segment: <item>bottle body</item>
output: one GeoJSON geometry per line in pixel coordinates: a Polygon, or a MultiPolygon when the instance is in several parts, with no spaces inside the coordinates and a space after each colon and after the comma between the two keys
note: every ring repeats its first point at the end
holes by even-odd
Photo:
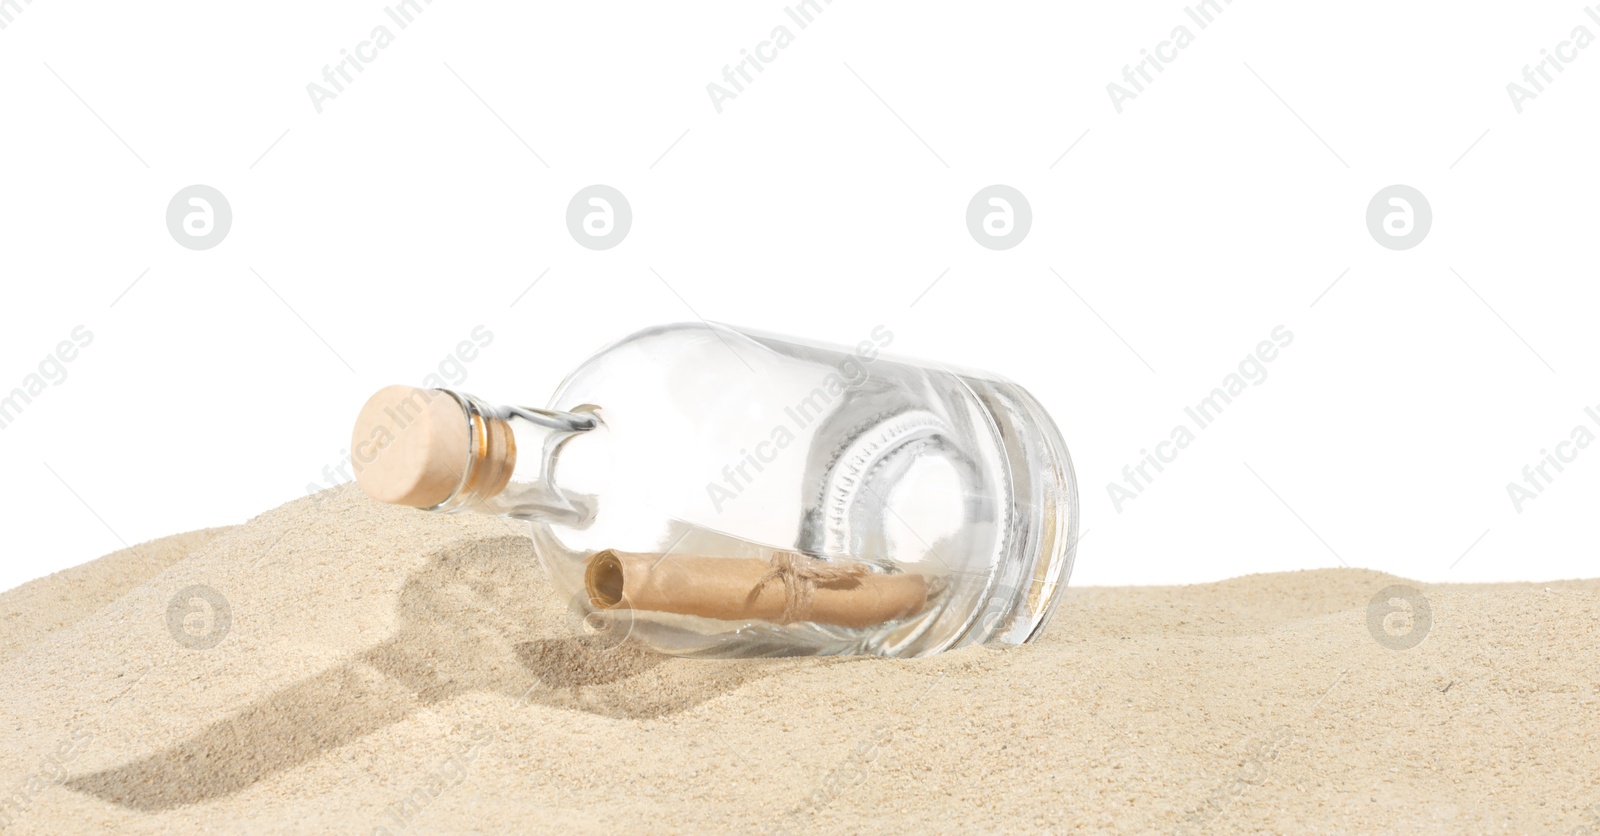
{"type": "MultiPolygon", "coordinates": [[[[1077,497],[1068,453],[1050,417],[1022,387],[996,376],[882,355],[894,336],[882,326],[853,347],[833,347],[718,325],[692,323],[647,329],[603,349],[567,378],[544,410],[491,406],[463,394],[456,397],[490,429],[503,423],[516,460],[500,492],[488,497],[460,491],[437,510],[471,509],[530,519],[538,553],[589,629],[635,638],[665,653],[706,657],[853,654],[920,656],[979,642],[1022,644],[1042,630],[1070,575],[1077,534],[1077,497]]],[[[494,432],[482,432],[485,451],[495,444],[494,432]]]]}

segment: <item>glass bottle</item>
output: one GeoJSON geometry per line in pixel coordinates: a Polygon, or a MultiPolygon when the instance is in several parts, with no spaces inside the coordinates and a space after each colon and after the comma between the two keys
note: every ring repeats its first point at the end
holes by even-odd
{"type": "Polygon", "coordinates": [[[374,499],[444,512],[475,511],[529,520],[537,552],[559,588],[572,597],[586,629],[630,636],[669,654],[710,657],[858,654],[918,657],[974,643],[1022,644],[1040,634],[1071,574],[1078,527],[1076,487],[1067,449],[1048,414],[1024,388],[995,375],[882,354],[894,335],[882,325],[853,347],[830,346],[718,324],[688,323],[648,328],[603,348],[565,379],[545,409],[492,404],[458,391],[389,387],[371,397],[358,419],[351,448],[359,484],[374,499]]]}

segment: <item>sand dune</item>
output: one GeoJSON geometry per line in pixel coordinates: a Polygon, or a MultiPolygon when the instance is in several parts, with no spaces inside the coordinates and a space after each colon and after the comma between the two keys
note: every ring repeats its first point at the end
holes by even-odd
{"type": "Polygon", "coordinates": [[[177,534],[120,550],[95,560],[22,585],[0,594],[0,661],[8,660],[27,645],[93,614],[135,587],[180,561],[228,529],[218,528],[177,534]]]}
{"type": "Polygon", "coordinates": [[[826,659],[690,661],[581,636],[543,577],[521,525],[496,519],[435,515],[371,503],[354,490],[337,489],[278,508],[236,528],[182,535],[126,550],[0,595],[0,829],[49,833],[115,827],[155,833],[195,828],[292,832],[572,831],[1007,832],[1244,830],[1558,832],[1600,827],[1600,678],[1594,663],[1600,620],[1596,581],[1421,588],[1432,613],[1425,640],[1409,650],[1391,649],[1368,629],[1368,603],[1379,589],[1404,581],[1372,571],[1332,570],[1256,576],[1194,587],[1075,588],[1040,642],[1011,652],[976,647],[925,660],[826,659]]]}

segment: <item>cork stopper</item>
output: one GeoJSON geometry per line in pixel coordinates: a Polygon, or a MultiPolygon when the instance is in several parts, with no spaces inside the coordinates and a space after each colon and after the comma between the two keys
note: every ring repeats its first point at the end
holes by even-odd
{"type": "Polygon", "coordinates": [[[367,401],[357,417],[352,436],[351,454],[358,484],[368,496],[381,502],[431,509],[450,498],[462,481],[469,467],[473,422],[460,402],[446,392],[399,385],[382,388],[367,401]]]}

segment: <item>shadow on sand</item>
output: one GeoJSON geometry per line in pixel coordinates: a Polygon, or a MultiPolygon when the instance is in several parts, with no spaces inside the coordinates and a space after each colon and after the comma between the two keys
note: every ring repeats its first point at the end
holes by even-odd
{"type": "Polygon", "coordinates": [[[671,715],[796,664],[797,660],[698,661],[665,657],[628,640],[616,645],[602,637],[580,635],[570,627],[564,603],[554,595],[525,538],[511,536],[457,544],[438,553],[404,587],[398,608],[402,625],[397,634],[335,667],[264,697],[158,753],[117,767],[65,780],[66,787],[133,809],[154,812],[227,796],[403,720],[426,707],[472,692],[495,692],[520,701],[616,718],[650,718],[671,715]]]}

